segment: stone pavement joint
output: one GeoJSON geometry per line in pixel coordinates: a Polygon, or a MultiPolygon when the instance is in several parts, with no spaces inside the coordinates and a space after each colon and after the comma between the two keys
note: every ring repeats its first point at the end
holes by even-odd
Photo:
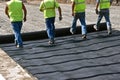
{"type": "Polygon", "coordinates": [[[30,74],[27,74],[29,73],[25,70],[11,58],[1,49],[0,50],[0,72],[1,76],[0,74],[0,80],[5,80],[1,78],[3,78],[4,76],[5,79],[6,80],[36,80],[38,79],[34,77],[30,74]]]}

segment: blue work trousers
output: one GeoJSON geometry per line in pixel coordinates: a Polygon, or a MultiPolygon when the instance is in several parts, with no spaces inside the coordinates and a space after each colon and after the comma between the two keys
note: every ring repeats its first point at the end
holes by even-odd
{"type": "Polygon", "coordinates": [[[45,21],[46,25],[46,29],[48,37],[50,40],[54,40],[55,34],[55,24],[54,26],[55,21],[55,17],[50,17],[52,18],[46,18],[45,21]]]}
{"type": "Polygon", "coordinates": [[[85,16],[85,12],[81,12],[79,13],[75,13],[75,16],[73,18],[72,27],[71,28],[74,33],[76,30],[76,23],[78,19],[79,19],[79,20],[81,23],[81,29],[82,35],[86,35],[87,33],[86,27],[85,16]]]}
{"type": "Polygon", "coordinates": [[[111,24],[109,14],[109,9],[103,9],[101,10],[100,11],[98,17],[97,24],[96,25],[99,30],[99,28],[100,22],[104,15],[106,21],[107,29],[111,29],[111,24]]]}
{"type": "Polygon", "coordinates": [[[17,22],[11,22],[12,28],[14,33],[15,39],[15,40],[17,43],[15,44],[22,46],[23,44],[21,34],[22,22],[23,21],[19,21],[17,22]]]}

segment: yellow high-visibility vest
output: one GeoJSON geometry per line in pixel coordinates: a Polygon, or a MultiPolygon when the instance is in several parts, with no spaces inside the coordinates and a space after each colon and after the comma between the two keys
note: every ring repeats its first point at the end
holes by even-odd
{"type": "Polygon", "coordinates": [[[100,9],[106,9],[110,8],[110,0],[100,0],[100,9]]]}
{"type": "Polygon", "coordinates": [[[85,0],[73,0],[75,3],[74,12],[77,13],[81,12],[85,12],[86,7],[85,0]]]}
{"type": "Polygon", "coordinates": [[[44,13],[44,18],[49,18],[57,16],[56,15],[55,8],[58,8],[59,6],[58,2],[57,2],[54,0],[45,0],[41,2],[39,9],[42,9],[44,13]]]}
{"type": "Polygon", "coordinates": [[[12,22],[21,21],[23,20],[23,16],[22,5],[22,1],[18,0],[12,0],[8,2],[7,3],[8,7],[8,11],[10,18],[11,23],[12,22]]]}

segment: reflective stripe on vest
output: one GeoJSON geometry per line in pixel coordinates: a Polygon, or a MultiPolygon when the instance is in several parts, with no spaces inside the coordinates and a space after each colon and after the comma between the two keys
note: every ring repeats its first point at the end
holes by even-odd
{"type": "Polygon", "coordinates": [[[75,1],[75,5],[74,12],[77,13],[81,12],[85,12],[86,5],[85,4],[85,0],[73,0],[75,1]]]}
{"type": "Polygon", "coordinates": [[[100,9],[106,9],[110,8],[110,0],[100,0],[100,9]]]}
{"type": "Polygon", "coordinates": [[[22,1],[18,0],[12,0],[8,2],[7,1],[8,8],[8,12],[10,17],[10,21],[13,22],[18,21],[22,21],[23,20],[23,16],[22,5],[22,1]]]}

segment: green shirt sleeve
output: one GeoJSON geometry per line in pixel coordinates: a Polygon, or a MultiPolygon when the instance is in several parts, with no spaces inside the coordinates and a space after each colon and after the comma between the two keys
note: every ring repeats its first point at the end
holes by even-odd
{"type": "Polygon", "coordinates": [[[59,3],[57,2],[55,2],[55,6],[56,8],[60,7],[59,3]]]}

